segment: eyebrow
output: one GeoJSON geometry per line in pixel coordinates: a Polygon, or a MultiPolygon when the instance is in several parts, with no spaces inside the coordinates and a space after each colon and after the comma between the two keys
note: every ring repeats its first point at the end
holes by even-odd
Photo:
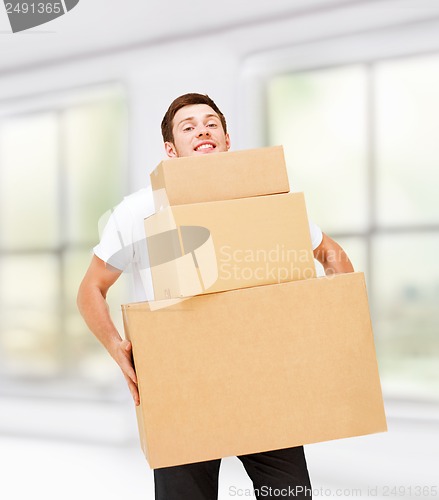
{"type": "MultiPolygon", "coordinates": [[[[181,125],[183,122],[192,120],[196,117],[193,116],[191,117],[189,117],[185,118],[178,123],[177,126],[177,127],[181,125]]],[[[213,114],[208,114],[204,115],[204,118],[209,118],[213,117],[218,119],[218,120],[220,119],[218,115],[211,113],[213,114]]]]}

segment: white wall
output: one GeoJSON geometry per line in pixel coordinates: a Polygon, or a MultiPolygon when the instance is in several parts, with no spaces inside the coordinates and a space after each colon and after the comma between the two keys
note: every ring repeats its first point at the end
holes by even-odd
{"type": "Polygon", "coordinates": [[[28,64],[1,73],[0,102],[0,114],[36,104],[42,105],[52,100],[71,96],[75,89],[113,81],[120,82],[126,87],[130,106],[130,146],[129,191],[148,183],[148,173],[163,156],[160,123],[169,103],[178,95],[191,91],[207,93],[217,102],[227,117],[232,138],[232,147],[236,149],[259,146],[262,142],[263,114],[260,108],[261,85],[267,75],[274,73],[419,52],[439,50],[439,4],[426,0],[379,0],[381,1],[335,2],[332,8],[315,9],[308,13],[275,17],[262,21],[241,22],[238,26],[213,30],[210,35],[204,31],[168,43],[137,45],[129,49],[101,51],[89,56],[85,54],[27,69],[28,64]]]}
{"type": "MultiPolygon", "coordinates": [[[[274,73],[435,51],[439,50],[439,5],[437,0],[378,0],[380,1],[334,2],[334,8],[317,9],[307,14],[270,17],[263,21],[248,21],[232,27],[194,33],[171,42],[140,45],[127,49],[109,50],[58,59],[40,66],[17,62],[13,71],[0,70],[0,115],[49,104],[66,99],[75,99],[76,90],[109,82],[119,82],[126,87],[130,109],[128,190],[133,191],[148,182],[148,173],[163,156],[160,123],[163,115],[172,99],[185,92],[192,91],[207,93],[213,97],[227,117],[232,139],[232,147],[236,149],[259,146],[263,141],[263,110],[260,105],[265,78],[274,73]]],[[[377,480],[376,469],[380,467],[386,475],[385,462],[393,464],[395,472],[385,480],[414,485],[415,477],[403,477],[399,471],[409,470],[419,477],[419,470],[433,479],[432,465],[435,460],[429,460],[430,468],[414,464],[401,453],[399,457],[383,452],[382,441],[366,455],[357,449],[358,440],[353,442],[354,451],[349,455],[343,442],[334,443],[341,450],[338,455],[330,448],[318,470],[317,450],[314,457],[317,481],[329,475],[334,483],[344,484],[346,471],[328,468],[328,464],[353,464],[350,473],[356,482],[358,474],[365,474],[365,482],[377,480]],[[372,463],[378,456],[382,458],[371,472],[360,466],[366,462],[365,457],[372,463]]],[[[413,445],[404,450],[408,456],[422,456],[426,448],[420,449],[428,440],[405,430],[399,441],[407,442],[407,432],[411,433],[413,445]]],[[[109,431],[99,420],[96,424],[105,438],[114,435],[114,427],[109,431]]],[[[114,412],[110,418],[105,408],[108,423],[118,422],[124,416],[114,412]]],[[[73,425],[67,420],[64,428],[61,421],[59,434],[65,435],[73,425]]],[[[95,408],[87,409],[81,415],[95,414],[95,408]]],[[[120,441],[131,438],[122,431],[120,441]]],[[[10,460],[10,454],[4,454],[4,463],[10,460]]],[[[35,408],[35,402],[29,401],[28,408],[35,408]]],[[[42,467],[37,467],[38,475],[42,477],[42,467]]],[[[85,470],[80,458],[78,469],[85,470]]],[[[47,33],[52,40],[56,43],[57,37],[47,33]]],[[[135,430],[131,414],[131,425],[130,432],[135,430]]],[[[15,429],[3,426],[10,434],[15,429]]],[[[49,415],[53,418],[54,412],[51,407],[49,415]]],[[[386,434],[376,438],[386,440],[386,434]]],[[[26,415],[20,406],[20,415],[26,415]]]]}

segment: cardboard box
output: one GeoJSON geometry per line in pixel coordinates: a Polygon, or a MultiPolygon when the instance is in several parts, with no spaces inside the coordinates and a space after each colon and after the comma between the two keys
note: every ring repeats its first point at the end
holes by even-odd
{"type": "Polygon", "coordinates": [[[263,286],[195,297],[181,302],[171,307],[151,312],[148,303],[129,304],[123,306],[126,335],[132,342],[141,400],[137,413],[142,448],[151,467],[157,468],[264,451],[385,431],[386,424],[363,273],[352,273],[273,285],[263,286]]]}
{"type": "Polygon", "coordinates": [[[157,211],[164,207],[168,206],[233,199],[289,192],[289,185],[283,150],[282,146],[271,147],[249,150],[176,158],[162,161],[150,175],[156,209],[157,211]]]}
{"type": "Polygon", "coordinates": [[[183,205],[168,208],[145,219],[145,229],[155,296],[156,300],[184,297],[227,290],[315,277],[316,273],[303,192],[183,205]]]}

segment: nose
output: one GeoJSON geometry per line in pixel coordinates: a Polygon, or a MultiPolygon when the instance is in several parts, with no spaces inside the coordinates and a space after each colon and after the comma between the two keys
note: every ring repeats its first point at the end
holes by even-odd
{"type": "Polygon", "coordinates": [[[204,136],[206,137],[210,137],[210,132],[204,125],[202,126],[201,126],[197,134],[197,138],[198,136],[199,138],[204,136]]]}

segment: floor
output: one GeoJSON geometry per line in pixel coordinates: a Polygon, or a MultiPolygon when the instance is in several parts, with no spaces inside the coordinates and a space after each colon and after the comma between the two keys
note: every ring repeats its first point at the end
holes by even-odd
{"type": "MultiPolygon", "coordinates": [[[[100,439],[93,443],[88,437],[72,436],[67,439],[48,433],[45,437],[23,436],[10,427],[9,432],[0,433],[0,494],[2,499],[13,500],[68,500],[104,498],[108,500],[124,499],[137,500],[154,499],[153,475],[142,454],[136,439],[127,439],[126,434],[121,441],[100,439]]],[[[404,418],[393,415],[400,410],[392,408],[387,410],[389,431],[385,433],[309,445],[305,447],[313,488],[313,498],[339,498],[414,499],[439,497],[439,420],[437,416],[437,409],[422,416],[411,414],[409,406],[404,418]]],[[[224,500],[232,498],[253,498],[250,481],[238,459],[231,457],[222,460],[219,499],[224,500]]]]}

